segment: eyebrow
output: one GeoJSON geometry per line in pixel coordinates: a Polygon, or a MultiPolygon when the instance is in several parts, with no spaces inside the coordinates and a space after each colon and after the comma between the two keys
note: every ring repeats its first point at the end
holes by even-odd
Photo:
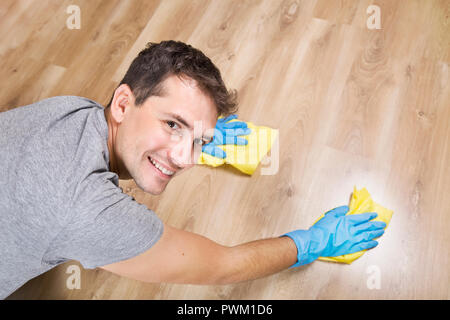
{"type": "Polygon", "coordinates": [[[185,119],[178,115],[173,113],[169,113],[165,112],[166,115],[170,116],[175,119],[177,120],[185,126],[190,130],[192,130],[192,126],[190,124],[189,125],[185,119]]]}

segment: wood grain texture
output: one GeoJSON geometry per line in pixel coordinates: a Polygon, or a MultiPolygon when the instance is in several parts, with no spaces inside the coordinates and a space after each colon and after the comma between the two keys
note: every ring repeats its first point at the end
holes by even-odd
{"type": "Polygon", "coordinates": [[[71,261],[31,280],[8,299],[421,299],[450,299],[450,293],[450,128],[450,28],[449,24],[450,2],[446,0],[376,0],[304,0],[189,1],[89,0],[63,1],[1,0],[0,5],[0,112],[56,95],[81,95],[106,104],[134,57],[147,43],[170,39],[185,41],[202,50],[221,70],[226,83],[239,91],[239,118],[280,130],[279,169],[275,175],[262,175],[259,170],[250,178],[229,167],[195,167],[172,182],[161,196],[151,196],[138,189],[133,181],[120,181],[123,190],[154,211],[168,224],[201,234],[225,245],[233,245],[261,238],[277,236],[297,228],[307,228],[325,211],[348,202],[354,185],[367,188],[375,201],[394,211],[394,216],[378,247],[349,265],[318,262],[261,279],[233,285],[215,286],[148,284],[120,277],[102,270],[82,270],[80,291],[66,288],[67,266],[80,263],[71,261]],[[367,7],[373,3],[381,8],[381,30],[370,30],[366,27],[367,7]],[[66,7],[73,3],[81,8],[81,30],[68,30],[66,7]],[[380,272],[380,289],[368,289],[367,282],[374,265],[380,272]]]}

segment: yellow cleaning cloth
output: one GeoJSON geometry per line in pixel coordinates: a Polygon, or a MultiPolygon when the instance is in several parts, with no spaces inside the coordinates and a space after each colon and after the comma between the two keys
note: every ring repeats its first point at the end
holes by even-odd
{"type": "MultiPolygon", "coordinates": [[[[229,164],[246,174],[252,175],[257,168],[261,160],[270,150],[274,142],[278,135],[278,130],[262,126],[256,126],[250,122],[246,122],[249,129],[251,129],[251,133],[243,138],[248,140],[248,145],[223,145],[217,146],[226,152],[226,158],[222,159],[218,158],[202,152],[198,160],[197,164],[205,164],[214,167],[222,165],[225,163],[229,164]]],[[[236,118],[230,121],[238,121],[236,118]]]]}
{"type": "MultiPolygon", "coordinates": [[[[393,211],[385,208],[378,204],[373,201],[368,191],[364,188],[358,191],[355,186],[350,202],[348,215],[354,214],[358,214],[366,212],[375,212],[379,215],[371,221],[382,221],[386,223],[386,229],[390,221],[393,214],[393,211]]],[[[355,260],[362,256],[367,250],[363,250],[358,252],[350,254],[343,255],[335,257],[319,257],[318,260],[335,262],[351,264],[355,260]]],[[[316,220],[314,224],[321,219],[325,215],[323,214],[320,218],[316,220]]]]}

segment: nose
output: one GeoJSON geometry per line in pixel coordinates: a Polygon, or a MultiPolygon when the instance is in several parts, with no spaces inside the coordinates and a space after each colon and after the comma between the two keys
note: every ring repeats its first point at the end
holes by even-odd
{"type": "Polygon", "coordinates": [[[179,141],[174,143],[171,148],[169,152],[169,158],[173,165],[181,169],[191,167],[195,164],[193,161],[193,139],[190,135],[186,135],[179,141]]]}

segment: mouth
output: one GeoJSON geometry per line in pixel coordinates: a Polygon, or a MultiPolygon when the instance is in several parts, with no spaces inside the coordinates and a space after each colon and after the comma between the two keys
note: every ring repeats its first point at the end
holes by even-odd
{"type": "Polygon", "coordinates": [[[157,173],[162,177],[166,179],[168,179],[172,177],[175,173],[176,172],[167,169],[161,165],[161,164],[150,157],[148,157],[149,162],[152,168],[156,170],[157,173]]]}

